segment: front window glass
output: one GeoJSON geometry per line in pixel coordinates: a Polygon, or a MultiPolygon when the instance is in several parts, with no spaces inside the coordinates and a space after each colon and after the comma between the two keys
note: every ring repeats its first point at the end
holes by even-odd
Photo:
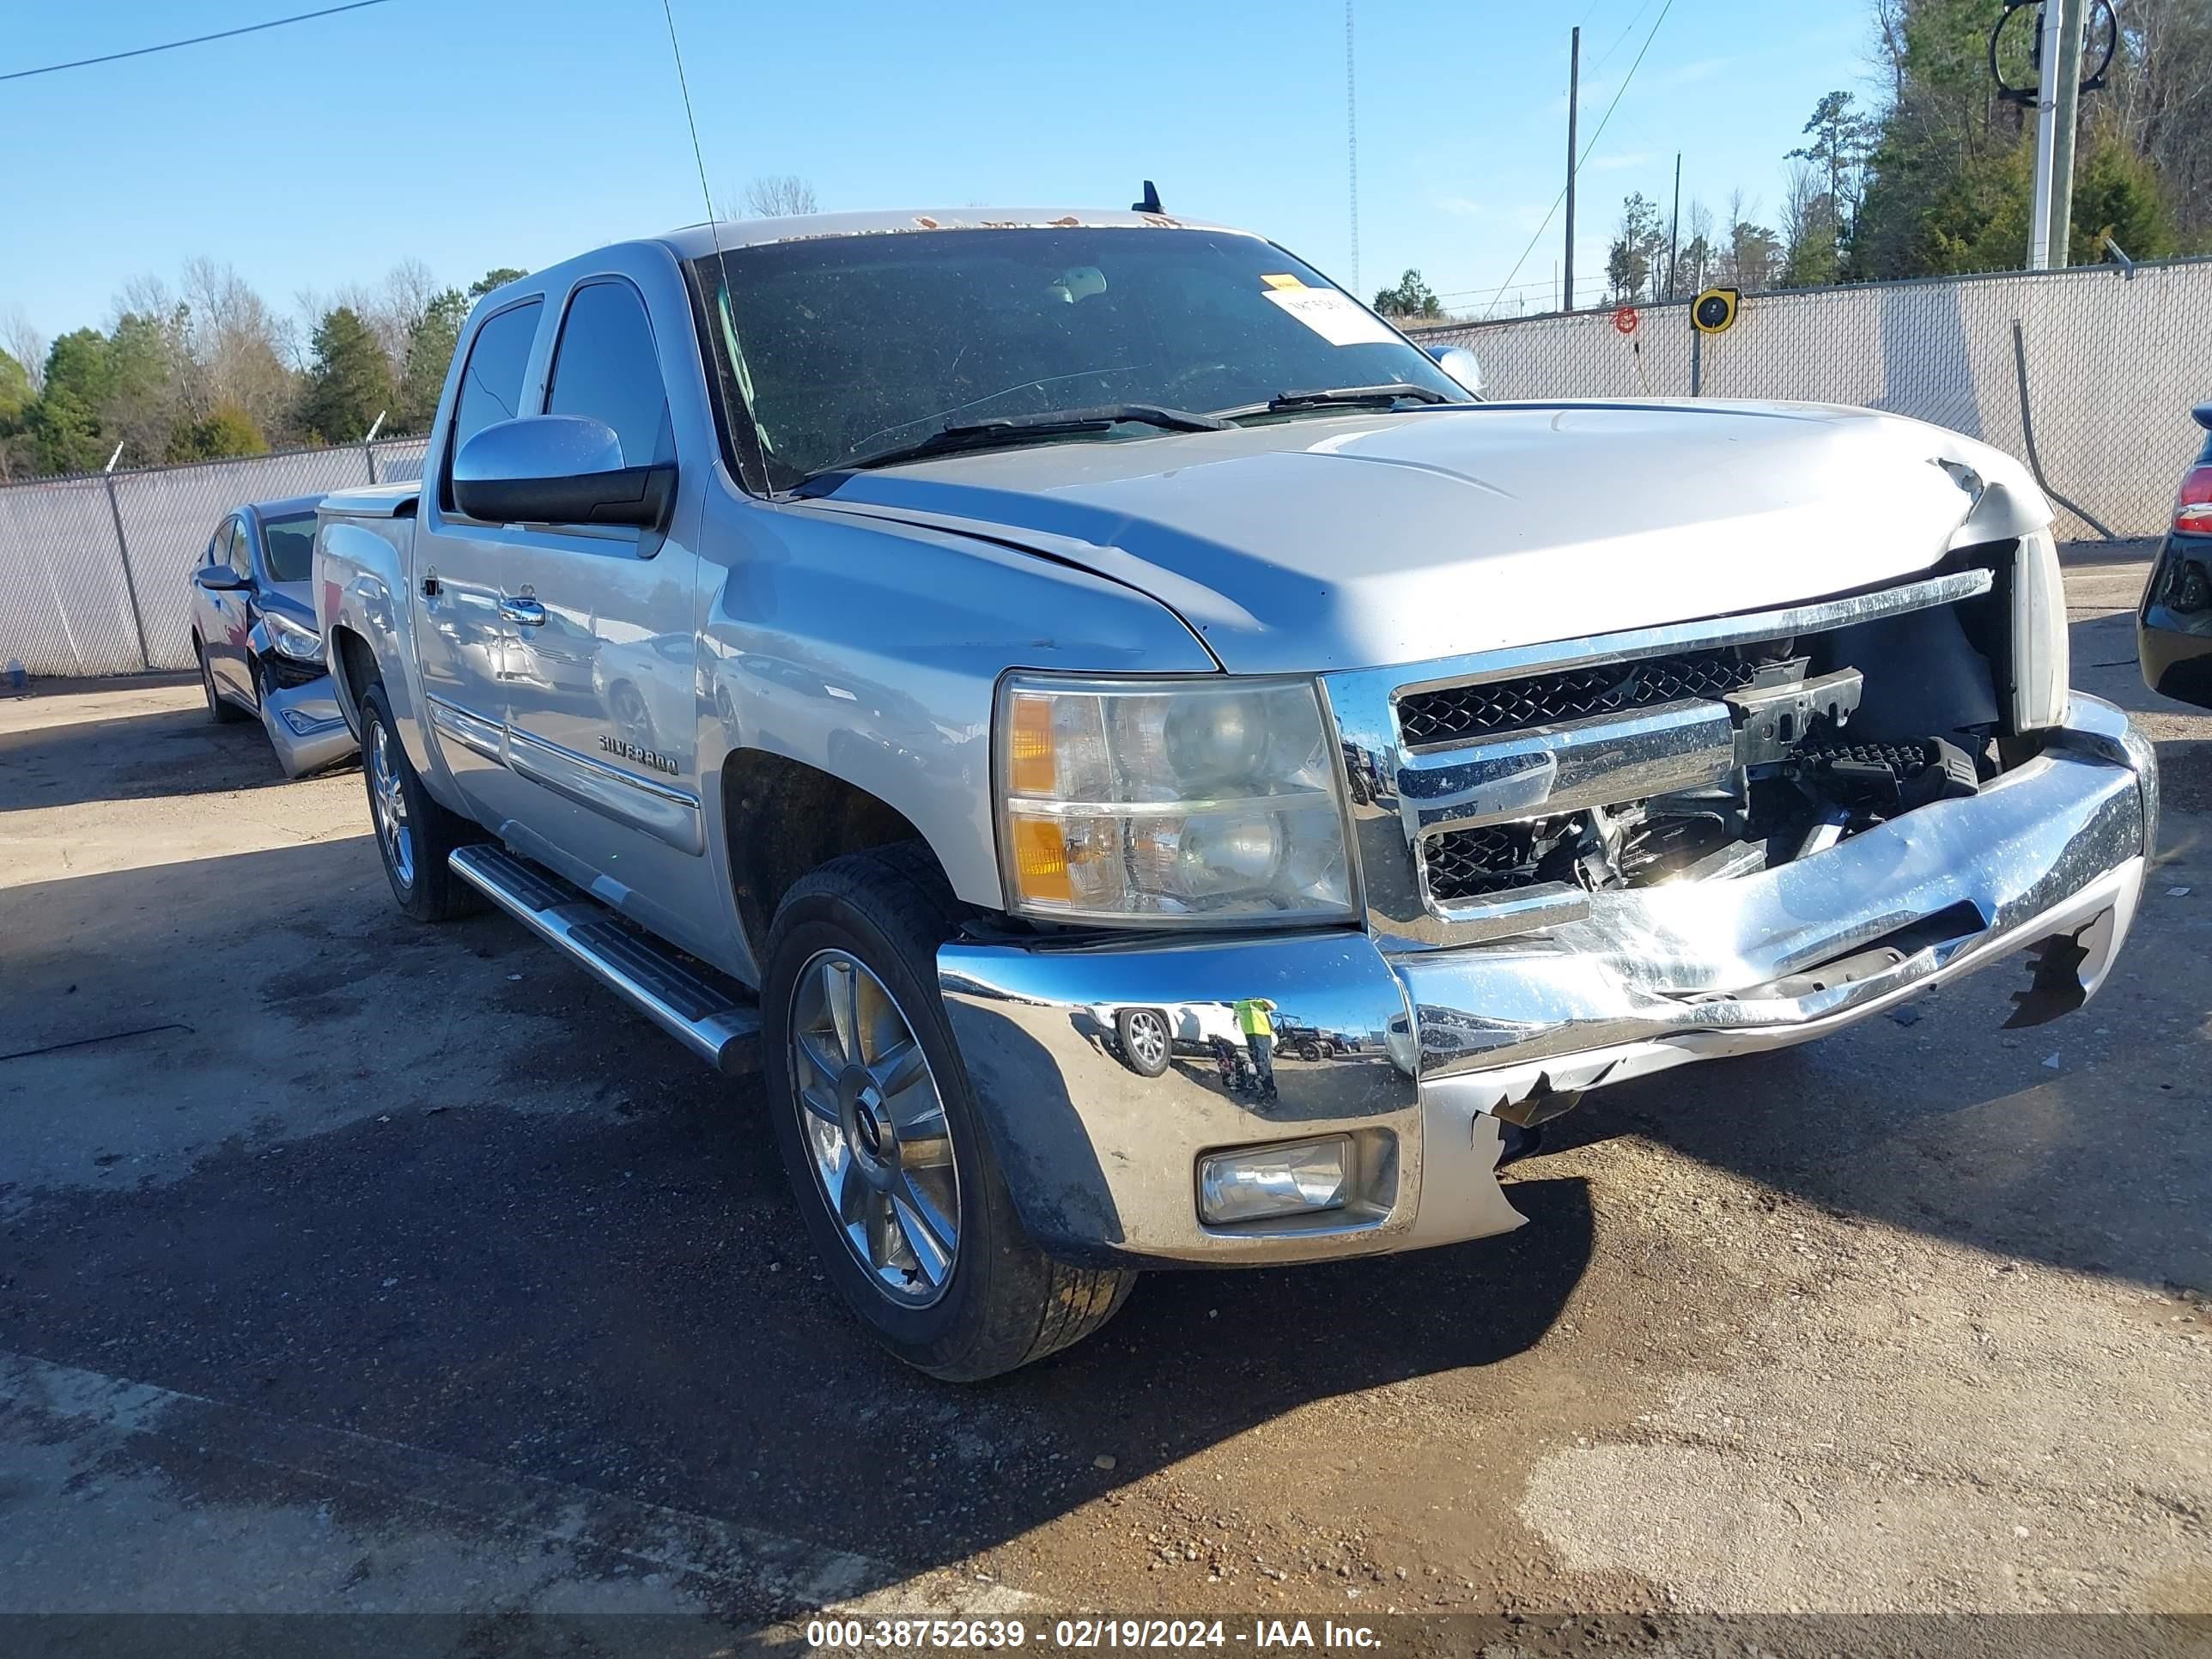
{"type": "MultiPolygon", "coordinates": [[[[1143,404],[1204,414],[1261,404],[1285,393],[1405,382],[1459,403],[1468,396],[1425,356],[1310,268],[1263,240],[1233,233],[1147,228],[961,229],[827,238],[731,249],[722,255],[727,293],[714,278],[713,255],[699,262],[702,288],[717,310],[732,376],[748,402],[773,489],[957,423],[1116,404],[1143,404]]],[[[1130,426],[1122,434],[1157,436],[1157,429],[1130,426]]]]}
{"type": "Polygon", "coordinates": [[[308,580],[312,574],[312,559],[317,520],[315,514],[308,513],[263,520],[263,545],[271,579],[279,583],[308,580]]]}

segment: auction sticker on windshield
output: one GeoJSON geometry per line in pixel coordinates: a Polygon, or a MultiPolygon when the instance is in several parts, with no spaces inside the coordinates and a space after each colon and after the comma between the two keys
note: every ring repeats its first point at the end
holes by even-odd
{"type": "Polygon", "coordinates": [[[1346,295],[1337,290],[1301,287],[1294,289],[1270,289],[1263,296],[1334,345],[1393,343],[1397,337],[1382,323],[1346,295]]]}

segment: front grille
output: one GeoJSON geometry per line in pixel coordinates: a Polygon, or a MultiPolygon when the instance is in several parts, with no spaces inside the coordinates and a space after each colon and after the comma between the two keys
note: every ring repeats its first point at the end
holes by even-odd
{"type": "Polygon", "coordinates": [[[1753,684],[1758,666],[1729,651],[1714,650],[1598,665],[1512,679],[1414,693],[1400,699],[1398,714],[1402,741],[1413,747],[1457,742],[1691,699],[1715,699],[1753,684]]]}
{"type": "Polygon", "coordinates": [[[1525,823],[1443,831],[1426,838],[1421,845],[1431,896],[1441,902],[1479,897],[1528,884],[1534,878],[1532,825],[1525,823]]]}
{"type": "Polygon", "coordinates": [[[287,658],[277,653],[271,652],[258,659],[268,683],[279,689],[293,689],[312,684],[327,675],[327,666],[322,662],[305,663],[287,658]]]}

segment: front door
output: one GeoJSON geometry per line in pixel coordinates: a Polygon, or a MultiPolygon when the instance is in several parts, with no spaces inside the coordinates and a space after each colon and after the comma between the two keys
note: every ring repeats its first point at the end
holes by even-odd
{"type": "MultiPolygon", "coordinates": [[[[509,605],[520,611],[508,661],[508,767],[536,794],[526,811],[574,867],[587,868],[629,888],[670,849],[694,855],[704,850],[696,764],[695,595],[698,562],[688,539],[672,532],[609,526],[534,526],[517,530],[504,566],[509,605]]],[[[615,431],[627,465],[697,459],[678,454],[653,325],[640,291],[624,276],[586,277],[569,295],[548,370],[545,413],[591,416],[615,431]]]]}
{"type": "Polygon", "coordinates": [[[219,689],[250,703],[254,698],[249,678],[247,639],[252,626],[253,572],[251,552],[238,518],[228,518],[216,537],[212,562],[229,567],[247,585],[230,590],[202,590],[211,615],[203,643],[211,678],[219,689]]]}
{"type": "Polygon", "coordinates": [[[504,726],[507,712],[507,677],[517,629],[504,611],[506,566],[517,530],[472,520],[456,510],[449,487],[453,457],[461,445],[487,425],[514,418],[524,410],[525,384],[544,307],[542,299],[532,298],[494,314],[477,329],[471,343],[447,441],[441,454],[427,458],[414,552],[414,635],[433,738],[473,816],[496,831],[513,805],[504,796],[504,726]]]}

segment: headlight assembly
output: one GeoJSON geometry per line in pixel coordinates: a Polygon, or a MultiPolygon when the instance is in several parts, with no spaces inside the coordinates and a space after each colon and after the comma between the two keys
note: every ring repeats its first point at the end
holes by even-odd
{"type": "Polygon", "coordinates": [[[1267,922],[1341,920],[1353,914],[1338,763],[1310,682],[1196,681],[1136,682],[1018,675],[1001,684],[996,723],[1001,850],[1011,908],[1029,916],[1103,921],[1267,922]]]}
{"type": "Polygon", "coordinates": [[[279,653],[295,661],[320,663],[325,659],[324,640],[318,631],[302,627],[273,611],[264,611],[262,616],[271,646],[279,653]]]}

